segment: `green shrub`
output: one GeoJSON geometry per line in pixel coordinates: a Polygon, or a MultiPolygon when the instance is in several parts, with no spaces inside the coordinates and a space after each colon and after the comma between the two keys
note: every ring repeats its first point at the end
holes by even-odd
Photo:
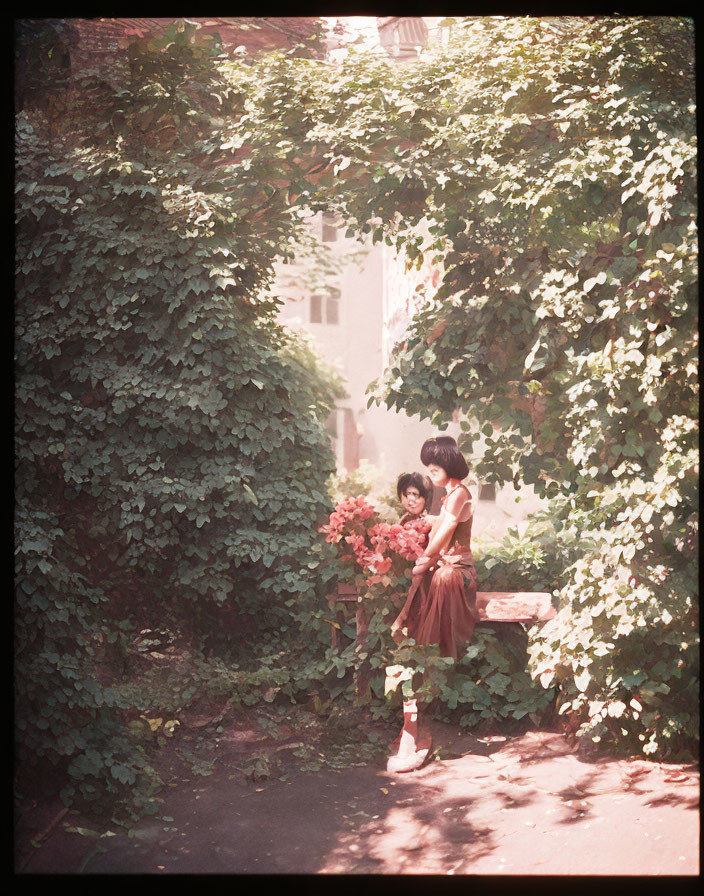
{"type": "MultiPolygon", "coordinates": [[[[212,109],[202,102],[201,90],[225,90],[214,63],[177,35],[142,53],[142,65],[115,64],[114,76],[124,77],[124,88],[82,72],[60,125],[41,107],[28,105],[16,117],[16,297],[15,316],[16,554],[15,692],[20,788],[44,765],[69,776],[65,797],[140,796],[139,781],[151,792],[150,745],[134,738],[131,723],[154,708],[154,694],[134,644],[144,626],[161,625],[195,639],[250,618],[249,632],[230,631],[236,643],[291,620],[286,604],[318,585],[311,559],[318,521],[330,508],[323,484],[335,466],[323,424],[340,392],[339,381],[305,343],[275,323],[276,302],[265,296],[274,257],[301,225],[285,203],[272,208],[258,233],[223,214],[225,192],[204,191],[200,155],[208,146],[212,109]],[[183,142],[166,149],[162,140],[172,115],[190,112],[183,142]],[[166,108],[159,97],[172,90],[174,74],[187,78],[196,92],[171,93],[166,108]],[[148,140],[141,131],[145,115],[153,123],[148,140]]],[[[198,685],[183,679],[162,709],[174,715],[197,696],[198,685]]],[[[265,177],[256,167],[237,184],[253,201],[265,177]]]]}

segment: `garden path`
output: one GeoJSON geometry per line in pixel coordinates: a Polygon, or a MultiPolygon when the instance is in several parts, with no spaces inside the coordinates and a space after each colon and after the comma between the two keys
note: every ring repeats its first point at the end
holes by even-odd
{"type": "Polygon", "coordinates": [[[232,754],[221,756],[209,778],[192,776],[165,788],[161,816],[144,819],[128,834],[123,829],[99,838],[77,833],[81,819],[67,814],[24,861],[23,873],[259,874],[696,875],[699,870],[699,782],[697,765],[586,757],[573,750],[558,732],[531,731],[515,736],[473,737],[437,721],[433,726],[440,757],[415,773],[397,776],[386,774],[382,762],[337,770],[295,771],[285,782],[277,778],[245,781],[236,770],[244,755],[233,746],[247,744],[246,729],[231,738],[232,754]]]}

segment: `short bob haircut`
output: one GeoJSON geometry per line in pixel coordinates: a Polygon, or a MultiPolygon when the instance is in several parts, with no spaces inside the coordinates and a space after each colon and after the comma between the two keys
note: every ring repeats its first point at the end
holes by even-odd
{"type": "Polygon", "coordinates": [[[460,451],[454,438],[450,436],[438,436],[425,441],[421,449],[420,457],[421,461],[426,467],[432,464],[443,468],[450,478],[462,480],[469,475],[469,467],[464,457],[460,451]]]}
{"type": "Polygon", "coordinates": [[[408,489],[413,486],[417,488],[420,496],[424,499],[427,505],[432,491],[432,485],[428,479],[418,472],[407,473],[407,472],[400,475],[397,482],[397,495],[400,501],[402,495],[405,495],[408,489]]]}

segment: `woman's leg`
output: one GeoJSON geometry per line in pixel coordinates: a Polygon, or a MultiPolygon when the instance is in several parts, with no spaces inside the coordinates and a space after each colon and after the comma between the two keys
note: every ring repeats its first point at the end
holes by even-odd
{"type": "Polygon", "coordinates": [[[473,569],[468,573],[461,567],[448,564],[438,568],[433,577],[429,591],[425,614],[417,629],[415,636],[418,643],[433,643],[439,645],[440,655],[458,659],[458,647],[472,640],[476,620],[476,579],[472,577],[473,569]]]}
{"type": "MultiPolygon", "coordinates": [[[[387,772],[405,772],[419,768],[425,760],[432,744],[432,738],[419,702],[415,697],[403,700],[404,721],[402,730],[390,745],[392,755],[387,762],[387,772]]],[[[392,635],[397,643],[401,643],[405,636],[401,626],[408,625],[408,634],[418,641],[417,632],[418,622],[423,616],[435,570],[434,566],[422,576],[414,580],[404,609],[392,628],[392,635]]]]}
{"type": "Polygon", "coordinates": [[[422,718],[416,698],[404,700],[403,706],[404,714],[404,725],[398,739],[398,745],[395,754],[390,757],[387,763],[387,772],[400,773],[412,771],[420,767],[426,759],[432,744],[432,737],[426,723],[422,718]]]}

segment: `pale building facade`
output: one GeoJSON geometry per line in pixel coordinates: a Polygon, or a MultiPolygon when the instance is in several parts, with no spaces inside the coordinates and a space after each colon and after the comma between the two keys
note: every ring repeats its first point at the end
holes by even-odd
{"type": "Polygon", "coordinates": [[[368,398],[367,387],[383,373],[390,345],[387,335],[386,319],[393,304],[389,299],[389,286],[398,290],[398,277],[394,277],[396,266],[387,246],[362,245],[318,215],[309,225],[325,248],[339,263],[339,271],[328,276],[325,283],[314,282],[303,264],[278,265],[277,272],[276,294],[286,301],[279,314],[280,321],[294,329],[306,331],[312,335],[322,356],[343,375],[348,397],[340,401],[329,427],[339,469],[353,470],[365,459],[380,470],[379,488],[383,488],[403,471],[420,470],[419,450],[423,441],[434,433],[431,424],[373,405],[367,409],[368,398]]]}

